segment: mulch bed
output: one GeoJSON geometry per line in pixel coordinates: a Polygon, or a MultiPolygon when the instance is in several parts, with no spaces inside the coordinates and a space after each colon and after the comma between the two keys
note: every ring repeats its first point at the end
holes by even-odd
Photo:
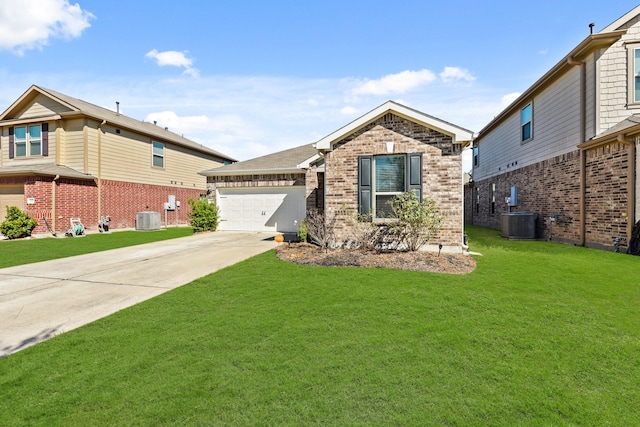
{"type": "Polygon", "coordinates": [[[476,263],[472,257],[464,254],[438,253],[422,251],[411,252],[391,251],[369,251],[345,249],[330,249],[325,251],[317,246],[306,243],[285,243],[278,246],[276,250],[277,257],[282,260],[293,263],[316,266],[348,266],[374,268],[385,268],[454,274],[466,274],[471,272],[475,269],[476,263]]]}

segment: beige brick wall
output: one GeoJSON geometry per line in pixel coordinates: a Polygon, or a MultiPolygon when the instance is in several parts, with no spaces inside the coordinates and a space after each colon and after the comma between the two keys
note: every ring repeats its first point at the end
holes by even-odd
{"type": "Polygon", "coordinates": [[[394,142],[393,154],[423,153],[423,195],[434,199],[445,216],[445,222],[440,232],[432,239],[431,243],[452,247],[460,247],[463,237],[463,194],[461,153],[459,147],[453,144],[451,137],[389,113],[334,145],[334,149],[325,156],[326,167],[325,186],[326,216],[330,222],[335,220],[335,232],[337,243],[349,241],[353,236],[348,224],[348,217],[358,210],[358,157],[364,155],[378,155],[387,154],[387,142],[394,142]]]}

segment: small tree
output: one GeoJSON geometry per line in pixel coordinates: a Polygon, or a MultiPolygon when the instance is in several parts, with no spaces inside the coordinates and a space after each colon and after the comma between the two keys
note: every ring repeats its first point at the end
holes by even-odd
{"type": "Polygon", "coordinates": [[[192,210],[187,214],[190,220],[190,224],[195,232],[212,231],[216,231],[219,221],[219,215],[218,208],[215,204],[209,203],[208,198],[202,197],[197,200],[193,199],[189,199],[188,202],[192,210]]]}
{"type": "Polygon", "coordinates": [[[400,244],[403,244],[409,251],[415,251],[428,242],[431,238],[440,228],[444,218],[434,200],[426,197],[421,203],[415,193],[410,191],[396,196],[390,203],[394,218],[398,221],[391,222],[389,225],[396,235],[400,244]]]}
{"type": "Polygon", "coordinates": [[[31,218],[27,213],[22,211],[17,206],[7,206],[7,212],[5,221],[0,224],[0,233],[10,239],[26,237],[31,236],[33,230],[37,225],[37,221],[31,218]]]}

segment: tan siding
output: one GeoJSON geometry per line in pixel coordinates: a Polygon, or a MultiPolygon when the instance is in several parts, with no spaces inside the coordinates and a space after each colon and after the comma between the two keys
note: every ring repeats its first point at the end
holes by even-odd
{"type": "Polygon", "coordinates": [[[32,103],[27,106],[18,114],[16,118],[21,118],[40,117],[71,111],[70,109],[56,102],[50,98],[43,95],[38,95],[32,103]]]}
{"type": "Polygon", "coordinates": [[[628,79],[628,63],[626,43],[632,43],[640,41],[640,20],[638,16],[622,27],[628,32],[617,42],[604,52],[600,61],[600,96],[601,100],[600,111],[600,125],[598,133],[606,130],[625,119],[629,116],[640,112],[640,105],[631,105],[627,107],[628,89],[627,85],[628,79]]]}
{"type": "Polygon", "coordinates": [[[65,129],[64,134],[64,140],[61,144],[61,151],[60,160],[62,164],[79,171],[83,171],[84,167],[84,148],[83,135],[84,119],[76,119],[64,121],[62,125],[65,129]]]}
{"type": "MultiPolygon", "coordinates": [[[[206,156],[184,148],[178,147],[162,141],[165,145],[165,168],[156,168],[152,166],[152,153],[151,138],[130,132],[122,129],[120,134],[116,134],[113,127],[105,126],[102,138],[102,153],[101,178],[119,181],[124,181],[156,185],[175,185],[188,188],[206,189],[206,177],[198,174],[199,171],[205,170],[221,166],[220,163],[209,160],[206,156]]],[[[97,176],[98,170],[97,165],[88,172],[97,176]]],[[[93,134],[97,131],[92,129],[93,134]]]]}

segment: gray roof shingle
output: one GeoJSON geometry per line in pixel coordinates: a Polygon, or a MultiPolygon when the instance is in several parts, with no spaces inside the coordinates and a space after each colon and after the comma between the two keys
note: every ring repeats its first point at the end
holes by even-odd
{"type": "Polygon", "coordinates": [[[298,165],[318,154],[312,143],[300,146],[248,160],[221,167],[200,172],[201,175],[210,176],[216,176],[237,175],[263,173],[263,174],[274,173],[288,173],[301,170],[298,165]]]}

